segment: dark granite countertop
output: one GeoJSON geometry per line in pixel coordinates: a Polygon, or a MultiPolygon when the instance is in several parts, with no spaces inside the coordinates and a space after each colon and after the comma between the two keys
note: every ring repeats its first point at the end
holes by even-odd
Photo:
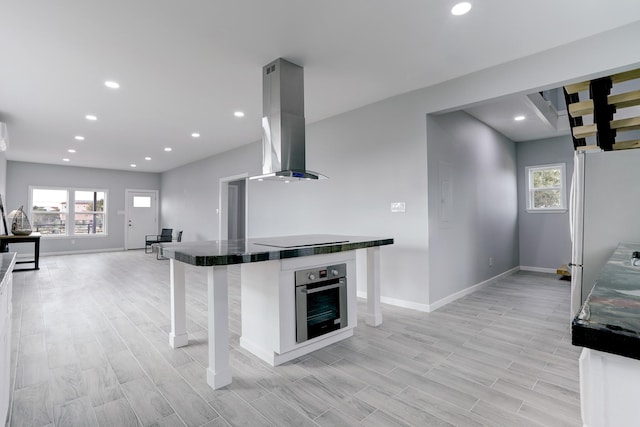
{"type": "Polygon", "coordinates": [[[580,312],[572,322],[572,344],[593,349],[636,359],[640,359],[640,266],[631,266],[631,256],[634,251],[640,251],[640,244],[620,243],[602,270],[591,292],[587,298],[580,312]]]}
{"type": "Polygon", "coordinates": [[[256,238],[244,240],[231,240],[167,243],[157,244],[163,256],[196,266],[208,266],[237,264],[334,253],[366,248],[393,244],[394,240],[390,238],[384,238],[357,236],[331,235],[297,235],[295,236],[287,236],[256,238]]]}

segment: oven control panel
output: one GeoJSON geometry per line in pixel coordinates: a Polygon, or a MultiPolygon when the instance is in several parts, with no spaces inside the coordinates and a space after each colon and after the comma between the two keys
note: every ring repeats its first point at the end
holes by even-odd
{"type": "Polygon", "coordinates": [[[346,277],[346,262],[341,264],[332,265],[324,267],[318,267],[297,271],[295,273],[295,285],[298,286],[311,284],[337,278],[342,278],[346,277]]]}

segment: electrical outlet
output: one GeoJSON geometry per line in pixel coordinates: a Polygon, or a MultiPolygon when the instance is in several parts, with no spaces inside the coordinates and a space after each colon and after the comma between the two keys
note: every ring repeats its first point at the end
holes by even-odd
{"type": "Polygon", "coordinates": [[[492,267],[493,265],[494,260],[493,257],[489,257],[489,267],[492,267]]]}

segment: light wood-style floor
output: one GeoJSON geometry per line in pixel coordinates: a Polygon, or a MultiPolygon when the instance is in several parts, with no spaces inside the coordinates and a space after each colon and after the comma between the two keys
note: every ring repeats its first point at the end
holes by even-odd
{"type": "Polygon", "coordinates": [[[187,268],[187,299],[189,346],[175,350],[168,347],[169,311],[169,261],[159,261],[141,251],[49,257],[41,258],[41,271],[14,273],[11,426],[202,426],[447,426],[579,426],[578,349],[571,345],[568,324],[569,284],[550,275],[520,272],[429,314],[383,305],[384,324],[377,328],[366,326],[361,317],[354,337],[274,369],[239,347],[239,269],[232,269],[230,294],[231,360],[235,382],[218,392],[206,386],[205,367],[207,363],[206,304],[206,268],[187,268]]]}

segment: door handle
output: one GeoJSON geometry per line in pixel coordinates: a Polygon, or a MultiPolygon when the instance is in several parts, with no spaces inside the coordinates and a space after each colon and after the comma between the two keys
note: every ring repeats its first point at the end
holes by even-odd
{"type": "Polygon", "coordinates": [[[306,289],[301,290],[302,293],[310,294],[324,291],[337,288],[342,286],[344,285],[344,281],[340,281],[342,282],[336,284],[324,286],[316,288],[310,290],[306,289]]]}

